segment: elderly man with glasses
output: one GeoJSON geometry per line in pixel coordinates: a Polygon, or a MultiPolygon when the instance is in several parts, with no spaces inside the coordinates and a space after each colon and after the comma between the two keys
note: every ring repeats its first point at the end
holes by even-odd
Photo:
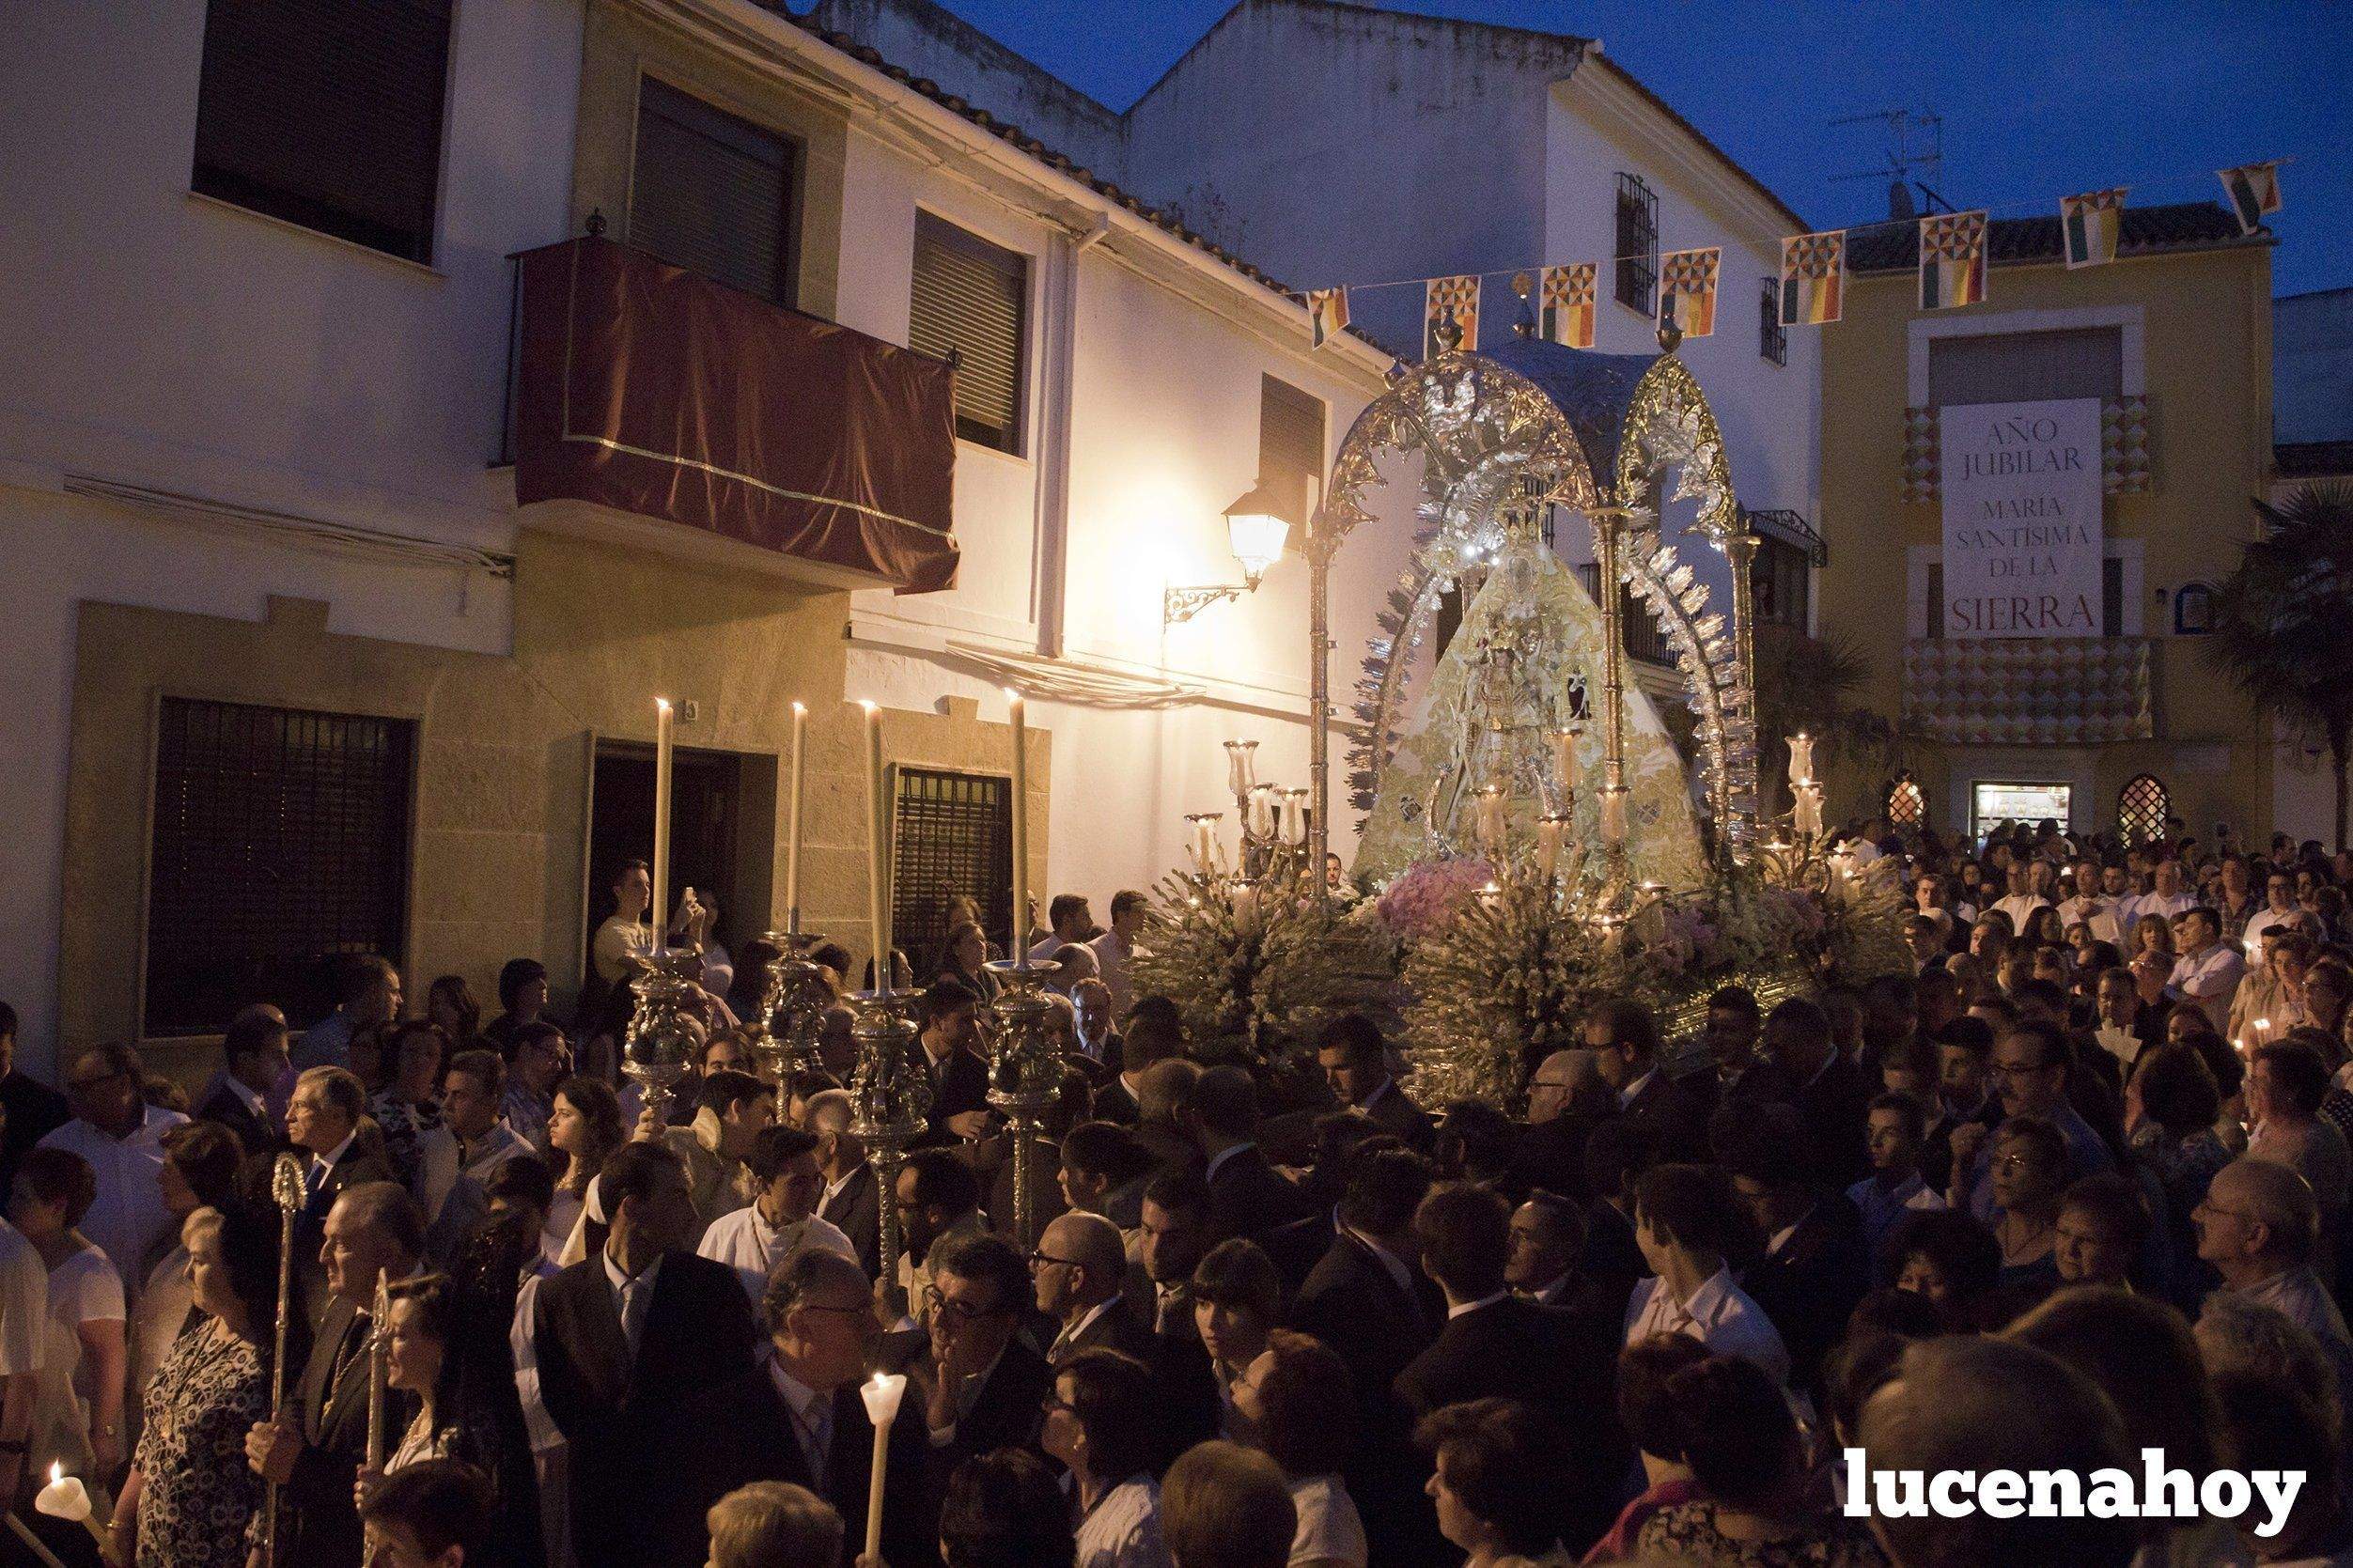
{"type": "MultiPolygon", "coordinates": [[[[2111,1168],[2115,1160],[2103,1141],[2069,1102],[2065,1094],[2070,1050],[2062,1033],[2049,1025],[2024,1022],[2002,1031],[1995,1044],[1987,1075],[2003,1118],[2033,1117],[2047,1119],[2058,1127],[2066,1145],[2065,1183],[2111,1168]]],[[[1990,1155],[1991,1119],[1964,1123],[1952,1133],[1952,1186],[1947,1198],[1955,1208],[1964,1207],[1990,1225],[2000,1210],[1994,1196],[1990,1155]]]]}
{"type": "Polygon", "coordinates": [[[1052,1374],[1047,1361],[1017,1338],[1021,1310],[1032,1293],[1022,1258],[1007,1243],[990,1235],[975,1235],[947,1244],[934,1264],[925,1300],[930,1355],[909,1368],[920,1387],[938,1473],[947,1475],[965,1458],[1009,1446],[1034,1448],[1052,1374]]]}

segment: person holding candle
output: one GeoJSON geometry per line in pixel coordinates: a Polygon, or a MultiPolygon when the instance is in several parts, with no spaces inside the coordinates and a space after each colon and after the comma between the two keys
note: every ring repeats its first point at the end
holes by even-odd
{"type": "Polygon", "coordinates": [[[48,1273],[46,1332],[29,1436],[28,1468],[39,1474],[55,1463],[96,1484],[113,1474],[125,1458],[122,1403],[126,1378],[126,1315],[122,1281],[111,1262],[76,1229],[95,1196],[96,1179],[86,1160],[66,1150],[37,1146],[19,1164],[8,1204],[10,1220],[39,1255],[48,1273]]]}
{"type": "MultiPolygon", "coordinates": [[[[768,1281],[759,1305],[769,1339],[740,1432],[743,1474],[802,1486],[861,1528],[868,1518],[877,1430],[860,1390],[881,1337],[865,1276],[856,1263],[823,1248],[806,1248],[786,1260],[768,1281]]],[[[906,1409],[888,1424],[880,1548],[889,1568],[929,1568],[937,1562],[931,1450],[919,1411],[906,1409]]],[[[856,1543],[840,1545],[840,1568],[847,1568],[856,1543]]],[[[810,1568],[835,1568],[829,1560],[810,1568]]]]}
{"type": "Polygon", "coordinates": [[[1077,1568],[1172,1568],[1159,1523],[1159,1476],[1164,1466],[1163,1404],[1145,1365],[1118,1351],[1099,1348],[1081,1352],[1058,1371],[1044,1403],[1045,1420],[1040,1440],[1047,1452],[1070,1469],[1081,1517],[1077,1532],[1077,1568]]]}
{"type": "MultiPolygon", "coordinates": [[[[143,1568],[245,1568],[247,1525],[262,1498],[262,1481],[243,1463],[246,1434],[268,1415],[270,1346],[277,1277],[278,1222],[274,1214],[257,1210],[202,1208],[188,1216],[181,1232],[194,1302],[207,1314],[202,1325],[175,1341],[147,1391],[139,1446],[112,1520],[110,1558],[143,1568]]],[[[302,1351],[299,1342],[289,1345],[289,1358],[302,1351]]]]}

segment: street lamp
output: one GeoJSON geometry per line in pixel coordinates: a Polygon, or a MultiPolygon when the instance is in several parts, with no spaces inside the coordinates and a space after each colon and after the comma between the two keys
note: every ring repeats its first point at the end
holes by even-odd
{"type": "Polygon", "coordinates": [[[1283,514],[1288,508],[1263,478],[1224,510],[1231,551],[1243,572],[1242,583],[1170,587],[1164,590],[1164,624],[1183,623],[1211,603],[1254,591],[1267,571],[1282,556],[1291,523],[1283,514]]]}

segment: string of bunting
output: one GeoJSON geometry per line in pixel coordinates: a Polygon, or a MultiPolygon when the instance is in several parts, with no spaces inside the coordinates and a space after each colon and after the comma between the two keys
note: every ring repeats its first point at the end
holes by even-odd
{"type": "MultiPolygon", "coordinates": [[[[1319,349],[1348,328],[1350,291],[1418,285],[1424,291],[1424,354],[1430,357],[1450,348],[1474,352],[1478,345],[1482,275],[1457,274],[1317,288],[1307,291],[1312,347],[1319,349]]],[[[1987,297],[1989,209],[1919,216],[1917,271],[1920,309],[1953,309],[1982,303],[1987,297]]],[[[1783,326],[1822,326],[1842,320],[1848,230],[1837,229],[1783,237],[1778,296],[1783,326]]],[[[1687,338],[1712,334],[1722,265],[1721,246],[1666,252],[1658,257],[1657,319],[1687,338]]],[[[1536,271],[1536,331],[1548,341],[1581,349],[1594,347],[1599,261],[1546,264],[1536,271]]],[[[2065,266],[2075,270],[2116,259],[2128,186],[2120,186],[2060,198],[2065,266]]],[[[2273,159],[2217,171],[2242,235],[2252,235],[2283,208],[2278,171],[2284,160],[2273,159]]]]}

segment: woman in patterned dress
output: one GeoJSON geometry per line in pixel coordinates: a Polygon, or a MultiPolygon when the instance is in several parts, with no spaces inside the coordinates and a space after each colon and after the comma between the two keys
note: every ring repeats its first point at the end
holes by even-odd
{"type": "Polygon", "coordinates": [[[275,1218],[256,1211],[204,1208],[190,1216],[183,1228],[194,1298],[208,1319],[176,1342],[147,1390],[142,1436],[114,1518],[110,1558],[144,1568],[244,1568],[247,1523],[261,1502],[262,1483],[244,1462],[244,1436],[269,1413],[269,1350],[278,1266],[275,1218]]]}
{"type": "Polygon", "coordinates": [[[402,1186],[414,1185],[424,1137],[443,1124],[439,1099],[444,1064],[456,1048],[449,1035],[437,1024],[422,1019],[401,1023],[387,1036],[383,1064],[384,1087],[371,1099],[370,1113],[383,1134],[386,1153],[402,1186]]]}

